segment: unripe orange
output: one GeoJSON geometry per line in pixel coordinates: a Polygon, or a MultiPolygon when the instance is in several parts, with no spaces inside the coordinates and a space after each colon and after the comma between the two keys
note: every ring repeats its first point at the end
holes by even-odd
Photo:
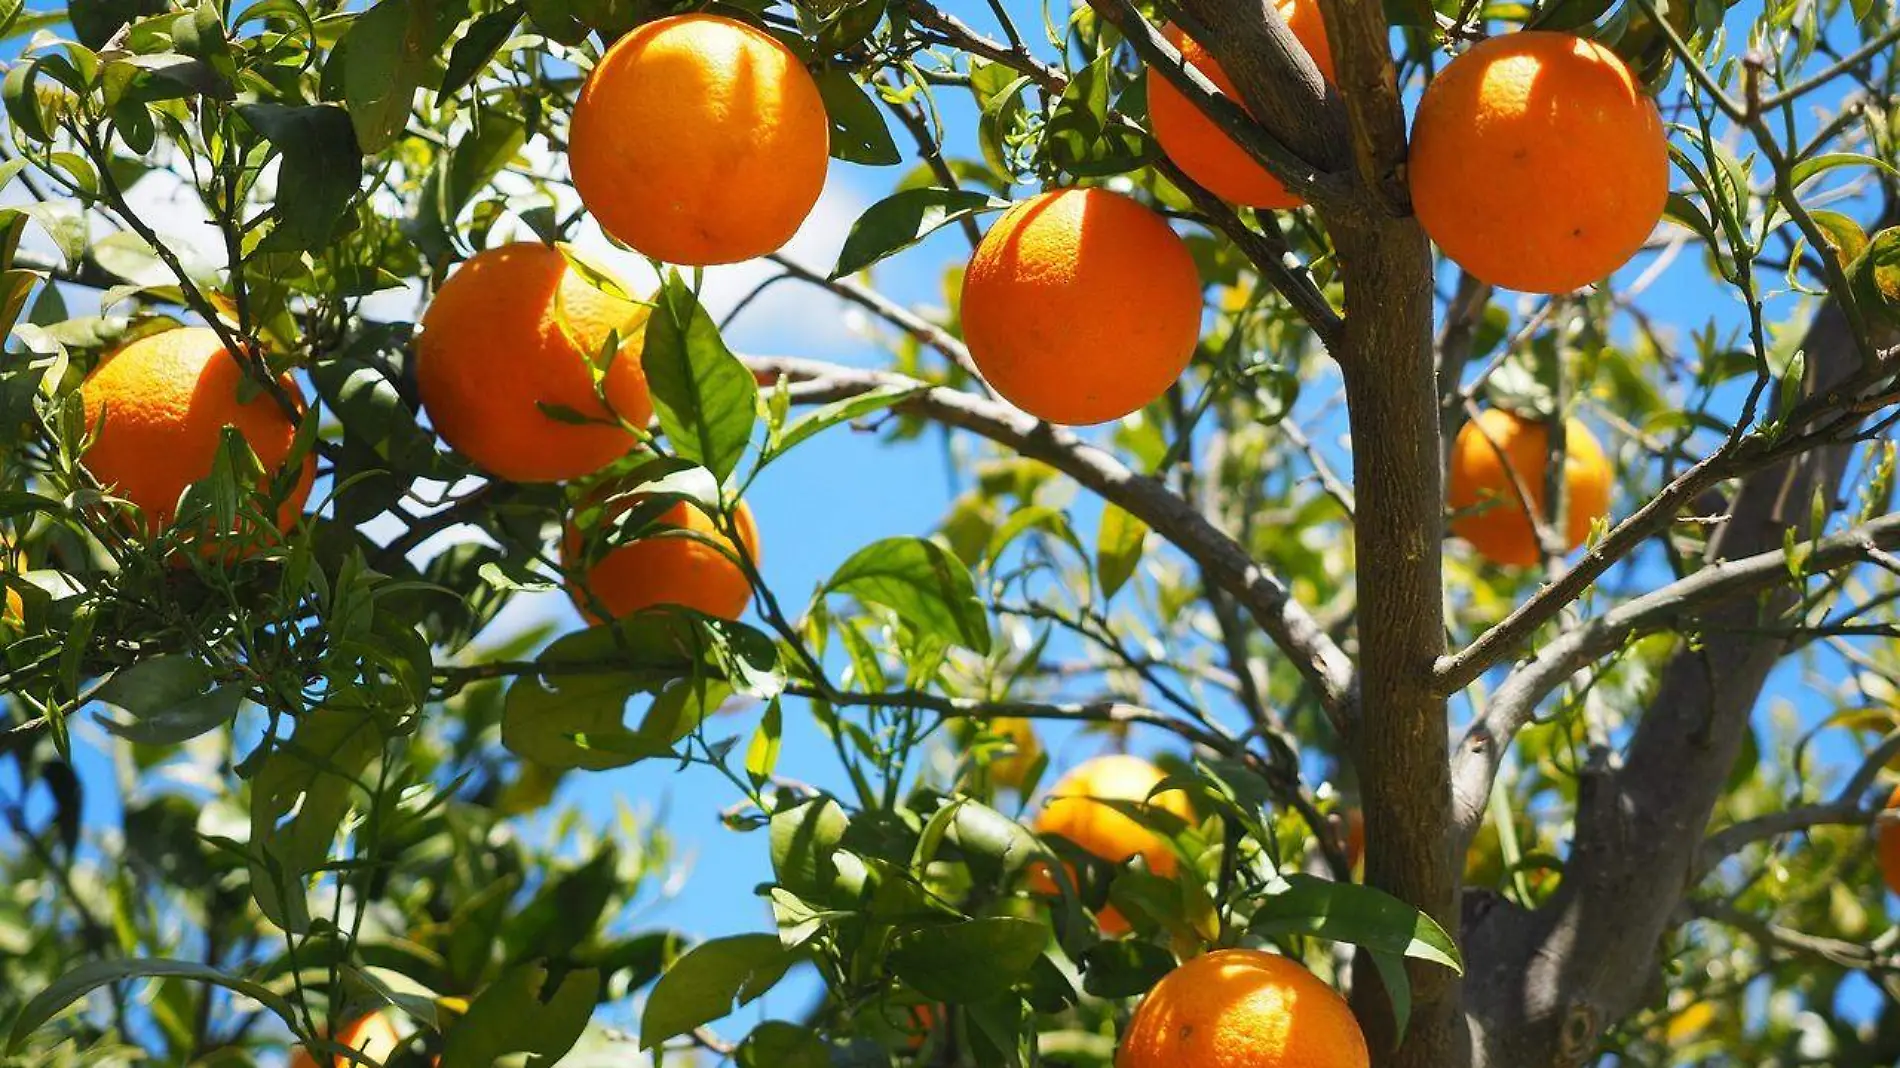
{"type": "MultiPolygon", "coordinates": [[[[88,423],[97,437],[83,457],[86,468],[114,494],[139,506],[152,533],[175,522],[179,497],[189,486],[212,473],[226,425],[238,430],[267,473],[275,473],[291,454],[297,425],[272,396],[260,389],[240,401],[240,391],[249,392],[245,371],[212,328],[188,327],[151,334],[128,343],[105,358],[79,387],[88,423]]],[[[315,471],[314,459],[306,458],[293,489],[279,509],[276,526],[285,531],[295,522],[310,491],[315,471]]],[[[285,375],[279,384],[302,405],[296,383],[285,375]]]]}
{"type": "MultiPolygon", "coordinates": [[[[1167,156],[1197,183],[1227,202],[1260,208],[1289,209],[1304,203],[1165,78],[1150,69],[1145,75],[1152,133],[1167,156]]],[[[1277,0],[1276,7],[1297,39],[1329,82],[1334,77],[1330,46],[1316,0],[1277,0]]],[[[1171,24],[1164,29],[1165,36],[1181,50],[1184,63],[1200,72],[1224,94],[1244,107],[1233,82],[1204,46],[1171,24]]]]}
{"type": "Polygon", "coordinates": [[[1255,949],[1225,949],[1191,959],[1161,979],[1141,1003],[1124,1034],[1115,1058],[1115,1068],[1369,1068],[1369,1050],[1357,1019],[1341,996],[1294,960],[1255,949]]]}
{"type": "MultiPolygon", "coordinates": [[[[1495,563],[1517,566],[1532,566],[1542,559],[1537,539],[1512,472],[1542,515],[1549,458],[1548,433],[1544,424],[1501,409],[1489,409],[1461,429],[1450,452],[1449,503],[1455,514],[1450,529],[1495,563]]],[[[1611,494],[1611,466],[1595,436],[1579,420],[1566,420],[1564,477],[1567,523],[1565,538],[1567,550],[1582,545],[1595,521],[1608,514],[1611,494]]]]}
{"type": "Polygon", "coordinates": [[[1197,344],[1202,310],[1200,278],[1186,246],[1162,217],[1132,199],[1101,188],[1069,188],[1047,192],[1013,206],[988,231],[965,271],[961,305],[963,334],[972,357],[987,381],[1003,396],[1027,413],[1058,424],[1093,424],[1129,415],[1162,395],[1187,366],[1197,344]]]}
{"type": "Polygon", "coordinates": [[[822,192],[829,158],[829,120],[816,83],[796,56],[772,36],[748,24],[724,16],[696,13],[657,19],[624,35],[607,51],[586,82],[575,107],[569,133],[569,163],[577,193],[605,232],[645,255],[682,266],[739,262],[774,251],[794,235],[822,192]]]}
{"type": "MultiPolygon", "coordinates": [[[[588,619],[597,622],[589,593],[613,619],[624,618],[647,608],[665,605],[685,606],[719,618],[734,620],[743,614],[753,591],[745,572],[728,554],[741,552],[757,566],[759,555],[758,531],[750,509],[743,501],[733,510],[733,521],[743,548],[737,548],[701,509],[681,501],[659,516],[656,525],[689,531],[714,543],[656,530],[635,541],[611,549],[591,566],[571,589],[574,602],[588,619]]],[[[583,563],[583,532],[570,521],[562,545],[562,562],[572,582],[583,563]]],[[[636,497],[616,503],[602,518],[602,523],[636,504],[636,497]]]]}
{"type": "Polygon", "coordinates": [[[1563,293],[1606,277],[1636,253],[1661,218],[1668,193],[1668,136],[1655,105],[1631,71],[1608,47],[1567,33],[1523,31],[1493,37],[1473,46],[1444,67],[1423,93],[1414,122],[1408,168],[1413,205],[1420,223],[1444,254],[1478,278],[1498,286],[1528,292],[1563,293]]]}
{"type": "Polygon", "coordinates": [[[644,427],[653,415],[641,361],[648,308],[596,287],[555,247],[523,241],[483,251],[458,266],[440,288],[425,313],[417,346],[416,370],[423,406],[441,437],[490,475],[518,482],[560,481],[590,474],[630,451],[638,440],[627,426],[644,427]],[[598,393],[590,363],[603,353],[611,334],[619,339],[598,393]],[[586,422],[564,421],[558,409],[577,414],[586,422]]]}

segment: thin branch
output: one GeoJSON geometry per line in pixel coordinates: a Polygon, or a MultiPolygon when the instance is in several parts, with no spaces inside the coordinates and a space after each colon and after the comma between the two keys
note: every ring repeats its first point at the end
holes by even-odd
{"type": "Polygon", "coordinates": [[[1197,563],[1211,580],[1243,606],[1306,679],[1342,732],[1349,731],[1353,664],[1281,581],[1254,562],[1246,550],[1157,480],[1133,472],[1111,454],[1074,436],[1070,431],[1041,422],[1006,405],[956,390],[929,386],[900,374],[847,368],[819,361],[781,357],[746,357],[749,368],[770,377],[782,375],[790,382],[794,403],[830,403],[884,387],[916,390],[899,408],[952,427],[965,429],[1060,470],[1094,493],[1124,508],[1197,563]]]}
{"type": "Polygon", "coordinates": [[[1258,162],[1294,192],[1305,198],[1343,195],[1345,184],[1266,129],[1245,109],[1215,86],[1201,71],[1186,64],[1179,50],[1145,19],[1131,0],[1111,0],[1095,9],[1120,30],[1150,71],[1157,73],[1258,162]]]}
{"type": "MultiPolygon", "coordinates": [[[[1530,718],[1542,698],[1587,664],[1624,646],[1631,639],[1685,620],[1711,605],[1790,584],[1788,551],[1777,550],[1739,559],[1716,562],[1688,576],[1564,631],[1531,661],[1514,671],[1501,685],[1477,721],[1469,727],[1454,757],[1454,784],[1460,841],[1468,841],[1482,817],[1491,781],[1515,734],[1530,718]]],[[[1889,548],[1900,545],[1900,515],[1888,515],[1859,528],[1795,547],[1804,573],[1828,571],[1866,561],[1868,544],[1889,548]]]]}
{"type": "Polygon", "coordinates": [[[780,252],[765,257],[795,279],[820,287],[849,302],[859,306],[903,330],[915,339],[940,353],[979,383],[984,381],[968,349],[961,340],[902,305],[892,301],[876,291],[849,278],[831,279],[786,257],[780,252]]]}

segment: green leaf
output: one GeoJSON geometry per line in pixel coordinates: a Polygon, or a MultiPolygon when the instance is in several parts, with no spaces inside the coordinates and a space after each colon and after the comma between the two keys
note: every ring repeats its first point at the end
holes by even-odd
{"type": "Polygon", "coordinates": [[[1111,598],[1132,577],[1140,562],[1146,537],[1149,531],[1147,525],[1117,505],[1108,505],[1104,510],[1098,534],[1097,553],[1097,571],[1104,598],[1111,598]]]}
{"type": "Polygon", "coordinates": [[[1900,169],[1876,156],[1850,152],[1822,154],[1805,159],[1793,166],[1789,173],[1790,186],[1797,188],[1806,182],[1830,170],[1845,166],[1870,166],[1885,172],[1890,177],[1900,177],[1900,169]]]}
{"type": "Polygon", "coordinates": [[[1370,955],[1390,1001],[1394,1016],[1395,1030],[1394,1047],[1401,1041],[1408,1027],[1412,1003],[1410,980],[1401,955],[1372,949],[1370,955]]]}
{"type": "Polygon", "coordinates": [[[1301,874],[1287,876],[1284,889],[1261,898],[1250,927],[1256,934],[1267,936],[1288,933],[1307,934],[1363,946],[1371,950],[1432,961],[1462,974],[1463,968],[1456,944],[1436,922],[1420,911],[1370,886],[1335,882],[1301,874]]]}
{"type": "Polygon", "coordinates": [[[1111,82],[1114,76],[1114,50],[1110,48],[1074,75],[1053,108],[1043,134],[1043,149],[1054,164],[1077,177],[1104,177],[1133,170],[1145,162],[1149,148],[1137,130],[1113,122],[1109,105],[1111,82]]]}
{"type": "Polygon", "coordinates": [[[936,230],[978,213],[1008,208],[1009,202],[982,192],[931,187],[901,191],[871,206],[854,223],[845,240],[830,277],[834,279],[862,271],[879,261],[915,244],[936,230]]]}
{"type": "Polygon", "coordinates": [[[384,0],[358,16],[338,45],[343,67],[343,95],[358,143],[365,153],[379,153],[402,133],[412,112],[415,94],[436,54],[436,13],[434,0],[384,0]]]}
{"type": "Polygon", "coordinates": [[[748,777],[757,788],[770,780],[776,768],[781,747],[782,715],[780,702],[774,700],[769,705],[747,749],[745,766],[748,777]]]}
{"type": "Polygon", "coordinates": [[[1827,239],[1825,252],[1835,257],[1844,269],[1864,251],[1868,244],[1868,237],[1858,221],[1844,213],[1823,209],[1814,209],[1809,212],[1811,218],[1827,239]]]}
{"type": "Polygon", "coordinates": [[[1031,969],[1048,943],[1049,929],[1039,922],[1013,917],[990,917],[922,928],[897,936],[889,961],[898,976],[929,998],[953,1004],[981,1001],[1004,992],[1031,969]]]}
{"type": "Polygon", "coordinates": [[[876,166],[892,165],[900,162],[902,157],[875,102],[863,87],[845,69],[829,68],[816,74],[816,81],[829,118],[831,156],[848,162],[876,166]]]}
{"type": "Polygon", "coordinates": [[[728,1015],[734,1008],[751,1002],[774,986],[800,955],[784,947],[777,936],[769,934],[744,934],[703,942],[673,964],[653,988],[643,1012],[640,1027],[640,1044],[646,1050],[728,1015]]]}
{"type": "Polygon", "coordinates": [[[21,205],[16,209],[40,224],[59,250],[67,265],[76,267],[83,261],[88,247],[88,227],[86,214],[76,202],[68,200],[54,200],[21,205]]]}
{"type": "Polygon", "coordinates": [[[721,483],[735,470],[747,447],[756,417],[758,386],[752,374],[725,345],[714,322],[676,271],[670,271],[660,291],[645,332],[642,364],[660,424],[676,453],[709,469],[721,483]]]}
{"type": "Polygon", "coordinates": [[[1083,954],[1080,963],[1084,971],[1083,986],[1085,991],[1095,997],[1114,999],[1133,997],[1147,992],[1175,966],[1173,955],[1160,945],[1139,940],[1102,941],[1083,954]]]}
{"type": "MultiPolygon", "coordinates": [[[[450,252],[457,221],[470,200],[487,186],[512,161],[528,139],[527,125],[513,115],[499,110],[485,109],[476,113],[473,130],[440,156],[415,207],[415,215],[403,227],[429,257],[439,257],[450,252]]],[[[561,249],[579,269],[588,269],[570,249],[561,249]]]]}
{"type": "Polygon", "coordinates": [[[438,106],[472,83],[514,32],[524,14],[524,5],[513,3],[475,19],[451,52],[436,99],[438,106]]]}
{"type": "Polygon", "coordinates": [[[1846,273],[1855,297],[1866,312],[1893,326],[1900,326],[1900,227],[1891,227],[1875,233],[1866,248],[1847,266],[1846,273]]]}
{"type": "Polygon", "coordinates": [[[934,637],[986,655],[991,647],[988,620],[967,567],[946,549],[932,541],[914,537],[896,537],[878,541],[854,554],[834,573],[823,589],[824,593],[850,595],[866,603],[888,608],[921,636],[934,637]]]}
{"type": "Polygon", "coordinates": [[[929,388],[921,383],[915,386],[884,386],[868,392],[823,406],[807,414],[789,426],[771,451],[772,458],[781,455],[815,435],[834,426],[886,409],[918,395],[929,388]]]}
{"type": "Polygon", "coordinates": [[[316,363],[309,371],[313,386],[344,427],[345,435],[359,440],[379,457],[402,471],[425,472],[434,465],[436,454],[433,436],[419,425],[417,415],[403,398],[396,382],[385,372],[389,365],[379,354],[399,348],[402,338],[392,330],[370,331],[355,336],[339,353],[316,363]]]}
{"type": "Polygon", "coordinates": [[[1013,875],[1036,856],[1044,855],[1044,849],[1035,836],[1018,822],[991,808],[974,801],[960,798],[952,803],[956,808],[945,834],[946,839],[961,851],[974,868],[988,868],[998,875],[1013,875]]]}
{"type": "Polygon", "coordinates": [[[189,655],[177,654],[161,656],[139,662],[116,673],[98,688],[94,695],[98,700],[137,717],[157,712],[202,693],[214,682],[212,672],[198,659],[189,655]]]}
{"type": "Polygon", "coordinates": [[[176,745],[214,730],[232,721],[237,714],[247,693],[247,687],[240,683],[226,683],[206,693],[181,700],[168,707],[142,714],[130,724],[100,716],[98,721],[108,732],[135,743],[151,745],[176,745]]]}
{"type": "Polygon", "coordinates": [[[11,333],[26,305],[26,300],[36,286],[45,280],[38,272],[15,268],[0,271],[0,338],[11,333]]]}
{"type": "Polygon", "coordinates": [[[513,1053],[529,1053],[524,1068],[550,1068],[564,1057],[582,1035],[599,997],[600,973],[590,970],[566,972],[552,995],[543,996],[549,973],[544,965],[530,964],[513,968],[487,987],[447,1030],[440,1068],[491,1068],[497,1059],[513,1053]]]}
{"type": "Polygon", "coordinates": [[[620,889],[619,852],[612,839],[606,839],[587,863],[570,872],[551,873],[533,899],[507,923],[502,935],[513,960],[536,958],[566,960],[594,933],[616,891],[620,889]]]}
{"type": "MultiPolygon", "coordinates": [[[[1015,78],[983,101],[978,126],[978,139],[984,159],[998,178],[1012,183],[1017,175],[1011,158],[1011,140],[1025,113],[1024,98],[1026,90],[1034,83],[1026,74],[1015,78]]],[[[1004,70],[999,66],[989,69],[1004,70]]]]}
{"type": "MultiPolygon", "coordinates": [[[[841,888],[846,896],[853,896],[861,886],[861,879],[840,880],[839,849],[851,823],[843,808],[832,798],[821,797],[774,812],[769,823],[769,852],[776,880],[784,888],[797,896],[825,903],[836,901],[841,888]]],[[[861,874],[854,864],[853,875],[861,874]]]]}
{"type": "Polygon", "coordinates": [[[14,1019],[6,1050],[9,1055],[18,1053],[30,1035],[66,1008],[94,990],[120,980],[134,978],[170,978],[191,980],[225,988],[257,1001],[293,1026],[299,1018],[290,1004],[265,986],[196,962],[161,959],[132,960],[112,959],[87,962],[67,973],[33,998],[14,1019]]]}
{"type": "Polygon", "coordinates": [[[251,780],[250,839],[252,893],[265,915],[284,930],[299,934],[309,928],[304,879],[327,862],[338,829],[355,802],[353,793],[364,770],[382,751],[382,740],[371,715],[326,707],[300,717],[291,739],[275,742],[251,780]]]}
{"type": "Polygon", "coordinates": [[[273,237],[284,250],[319,252],[329,245],[363,179],[363,158],[350,114],[333,105],[287,106],[270,103],[239,105],[238,113],[282,154],[277,193],[273,206],[279,225],[273,237]]]}
{"type": "Polygon", "coordinates": [[[1698,205],[1684,194],[1671,192],[1668,196],[1663,218],[1689,229],[1705,242],[1713,254],[1722,248],[1722,243],[1716,233],[1713,225],[1698,205]]]}
{"type": "Polygon", "coordinates": [[[832,1068],[830,1049],[817,1033],[806,1027],[781,1021],[767,1021],[757,1026],[740,1045],[734,1054],[738,1068],[832,1068]]]}
{"type": "Polygon", "coordinates": [[[672,746],[735,691],[770,699],[782,684],[771,641],[752,627],[682,611],[656,610],[566,636],[546,648],[537,660],[551,669],[545,675],[519,677],[506,692],[501,728],[503,744],[515,753],[547,767],[604,769],[672,753],[672,746]],[[637,694],[655,694],[636,732],[623,725],[626,702],[637,694]]]}

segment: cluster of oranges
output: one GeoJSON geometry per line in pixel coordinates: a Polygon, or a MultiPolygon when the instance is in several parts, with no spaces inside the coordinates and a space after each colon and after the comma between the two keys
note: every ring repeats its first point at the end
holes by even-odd
{"type": "MultiPolygon", "coordinates": [[[[1288,957],[1251,949],[1223,949],[1195,957],[1164,977],[1145,997],[1122,1036],[1115,1064],[1120,1068],[1364,1068],[1370,1063],[1365,1038],[1350,1008],[1328,985],[1288,957]]],[[[1053,786],[1035,824],[1039,834],[1060,836],[1102,860],[1119,865],[1139,856],[1152,874],[1173,879],[1180,870],[1168,841],[1118,806],[1144,804],[1189,822],[1195,817],[1186,794],[1174,789],[1157,790],[1167,778],[1160,768],[1138,757],[1118,754],[1095,758],[1076,767],[1053,786]]],[[[1128,932],[1130,923],[1110,905],[1096,913],[1097,928],[1112,938],[1128,932]]],[[[1031,890],[1048,896],[1058,892],[1055,878],[1044,866],[1030,869],[1031,890]]]]}
{"type": "MultiPolygon", "coordinates": [[[[1636,251],[1659,216],[1666,191],[1667,144],[1653,104],[1612,52],[1570,35],[1529,31],[1489,39],[1454,59],[1426,90],[1415,122],[1410,184],[1420,221],[1449,256],[1480,277],[1502,285],[1557,293],[1603,276],[1636,251]],[[1518,196],[1498,198],[1490,191],[1513,175],[1518,196]]],[[[588,78],[575,108],[567,147],[573,184],[607,234],[656,259],[687,266],[736,262],[776,249],[797,230],[823,189],[831,138],[822,97],[801,60],[773,36],[735,19],[696,13],[650,21],[614,43],[588,78]]],[[[965,271],[961,324],[974,362],[997,391],[1028,413],[1056,423],[1089,424],[1115,419],[1151,403],[1181,375],[1199,342],[1201,279],[1183,241],[1158,213],[1105,188],[1058,188],[1018,203],[991,227],[965,271]]],[[[565,250],[521,242],[480,252],[443,282],[424,316],[415,365],[423,406],[440,436],[492,476],[517,481],[584,480],[635,449],[653,411],[639,357],[647,306],[565,250]]],[[[180,492],[211,470],[223,426],[236,427],[268,470],[290,456],[300,402],[295,382],[240,400],[241,366],[212,330],[188,327],[134,341],[104,360],[81,389],[96,436],[87,466],[158,529],[173,522],[180,492]]],[[[669,601],[727,617],[742,612],[751,590],[736,554],[757,555],[756,531],[743,503],[734,510],[735,542],[698,509],[682,503],[659,520],[684,535],[625,545],[594,562],[582,561],[583,532],[569,526],[562,555],[581,575],[575,599],[615,616],[669,601]]],[[[1542,428],[1495,413],[1460,435],[1451,465],[1454,529],[1499,563],[1531,564],[1542,555],[1524,504],[1542,507],[1542,428]]],[[[1161,77],[1147,86],[1155,137],[1184,171],[1226,200],[1263,209],[1295,207],[1300,201],[1161,77]]],[[[1570,430],[1568,548],[1607,507],[1607,467],[1586,430],[1570,430]]],[[[1331,77],[1330,50],[1313,0],[1286,0],[1279,9],[1322,73],[1331,77]]],[[[1169,27],[1185,58],[1224,90],[1232,83],[1199,43],[1169,27]]],[[[282,500],[280,528],[303,508],[315,467],[306,460],[282,500]]]]}

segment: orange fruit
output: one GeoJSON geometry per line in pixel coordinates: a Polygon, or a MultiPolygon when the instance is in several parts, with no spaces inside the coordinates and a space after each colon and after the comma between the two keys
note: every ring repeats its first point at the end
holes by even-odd
{"type": "Polygon", "coordinates": [[[988,721],[984,726],[990,734],[1007,740],[1014,747],[1012,752],[992,758],[987,768],[992,785],[1005,789],[1020,789],[1033,766],[1042,755],[1043,749],[1031,722],[1022,718],[999,718],[988,721]]]}
{"type": "Polygon", "coordinates": [[[1634,255],[1660,220],[1668,191],[1667,135],[1656,106],[1633,74],[1609,48],[1564,32],[1526,31],[1488,38],[1449,62],[1424,91],[1414,121],[1408,168],[1416,218],[1445,255],[1479,278],[1505,289],[1560,294],[1604,278],[1634,255]]]}
{"type": "MultiPolygon", "coordinates": [[[[1542,515],[1549,453],[1547,428],[1542,422],[1526,419],[1503,409],[1488,409],[1463,427],[1455,439],[1450,459],[1449,502],[1456,514],[1451,521],[1451,531],[1471,544],[1482,555],[1500,565],[1531,566],[1542,560],[1535,532],[1511,474],[1521,480],[1534,506],[1542,515]]],[[[1567,498],[1566,548],[1574,549],[1583,543],[1594,521],[1608,515],[1611,493],[1611,466],[1596,438],[1580,420],[1566,420],[1564,485],[1567,498]]]]}
{"type": "MultiPolygon", "coordinates": [[[[388,1059],[400,1045],[401,1040],[388,1014],[379,1012],[365,1015],[347,1024],[334,1038],[337,1043],[361,1053],[379,1063],[388,1059]]],[[[297,1048],[292,1055],[289,1068],[317,1068],[315,1060],[305,1048],[297,1048]]],[[[335,1055],[332,1068],[357,1068],[356,1063],[341,1055],[335,1055]]]]}
{"type": "Polygon", "coordinates": [[[558,481],[588,475],[627,453],[638,441],[627,425],[645,427],[653,413],[640,360],[648,308],[596,287],[555,247],[525,241],[483,251],[458,266],[443,283],[423,316],[415,366],[423,406],[442,439],[491,475],[519,482],[558,481]],[[602,403],[589,362],[603,353],[611,332],[619,342],[602,384],[607,403],[602,403]],[[588,422],[567,421],[550,412],[549,407],[576,412],[588,422]]]}
{"type": "MultiPolygon", "coordinates": [[[[1224,201],[1258,208],[1289,209],[1304,203],[1165,78],[1150,70],[1145,74],[1151,129],[1163,152],[1192,179],[1224,201]]],[[[1334,75],[1330,46],[1316,0],[1277,0],[1276,6],[1295,37],[1308,52],[1324,77],[1331,81],[1334,75]]],[[[1185,64],[1198,70],[1224,94],[1240,105],[1241,99],[1232,80],[1202,45],[1171,24],[1162,32],[1180,50],[1185,64]]]]}
{"type": "MultiPolygon", "coordinates": [[[[618,620],[650,607],[665,605],[685,606],[715,617],[733,620],[743,614],[753,591],[743,569],[725,554],[740,552],[703,511],[682,500],[656,518],[656,525],[688,531],[717,543],[719,548],[689,537],[654,530],[637,540],[611,549],[590,567],[571,591],[575,603],[587,618],[598,623],[586,594],[590,592],[611,617],[618,620]]],[[[755,563],[760,559],[757,527],[749,507],[741,501],[733,517],[746,556],[755,563]]],[[[571,575],[582,566],[583,534],[570,520],[562,546],[562,563],[571,575]]],[[[603,521],[632,507],[638,498],[630,498],[612,506],[603,521]]]]}
{"type": "Polygon", "coordinates": [[[1194,958],[1163,977],[1145,997],[1123,1035],[1114,1068],[1369,1068],[1370,1058],[1363,1032],[1344,998],[1290,958],[1254,949],[1225,949],[1194,958]]]}
{"type": "MultiPolygon", "coordinates": [[[[1034,822],[1038,834],[1062,836],[1093,855],[1117,865],[1139,855],[1153,874],[1171,878],[1178,869],[1178,860],[1166,841],[1158,834],[1102,800],[1149,804],[1189,821],[1194,817],[1185,792],[1171,789],[1149,800],[1149,793],[1167,777],[1152,763],[1135,756],[1115,754],[1089,760],[1066,774],[1050,789],[1048,802],[1034,822]]],[[[1129,924],[1117,910],[1107,906],[1096,915],[1101,932],[1112,937],[1128,932],[1129,924]]],[[[1058,883],[1043,864],[1030,868],[1030,889],[1039,895],[1059,894],[1058,883]]]]}
{"type": "Polygon", "coordinates": [[[965,271],[961,305],[963,334],[978,369],[998,392],[1027,413],[1058,424],[1094,424],[1129,415],[1162,395],[1187,366],[1198,340],[1202,308],[1200,277],[1186,246],[1162,217],[1133,200],[1101,188],[1069,188],[1047,192],[1013,206],[988,231],[965,271]]]}
{"type": "MultiPolygon", "coordinates": [[[[1061,892],[1060,884],[1053,875],[1048,864],[1042,861],[1034,861],[1027,869],[1029,891],[1034,894],[1045,897],[1059,897],[1061,892]]],[[[1104,904],[1095,913],[1096,926],[1100,934],[1109,938],[1118,938],[1129,933],[1132,929],[1130,922],[1112,904],[1104,904]]],[[[1074,866],[1065,862],[1062,866],[1069,876],[1070,884],[1074,885],[1077,875],[1074,866]]]]}
{"type": "MultiPolygon", "coordinates": [[[[1880,824],[1877,829],[1877,851],[1879,864],[1885,885],[1896,894],[1900,894],[1900,822],[1880,824]]],[[[1888,809],[1900,808],[1900,789],[1889,798],[1888,809]]]]}
{"type": "Polygon", "coordinates": [[[1172,789],[1149,800],[1149,793],[1167,777],[1162,770],[1146,760],[1129,755],[1115,754],[1091,759],[1063,776],[1049,792],[1049,800],[1035,821],[1038,834],[1059,834],[1093,855],[1117,864],[1140,854],[1153,873],[1171,877],[1177,869],[1177,858],[1162,837],[1122,812],[1101,801],[1148,803],[1188,821],[1194,818],[1185,793],[1172,789]]]}
{"type": "Polygon", "coordinates": [[[1345,835],[1344,850],[1348,869],[1357,873],[1364,858],[1365,836],[1365,826],[1363,813],[1359,808],[1352,808],[1345,815],[1345,835]]]}
{"type": "MultiPolygon", "coordinates": [[[[212,473],[226,425],[238,430],[267,473],[276,473],[290,454],[297,426],[272,396],[260,389],[249,393],[244,369],[211,328],[188,326],[138,338],[105,357],[80,386],[87,422],[97,437],[82,457],[87,468],[110,492],[139,506],[153,534],[176,521],[179,496],[190,486],[212,473]]],[[[315,471],[314,458],[305,458],[296,486],[278,510],[277,527],[285,531],[295,522],[309,494],[315,471]]],[[[279,383],[302,405],[301,393],[287,375],[279,383]]]]}
{"type": "Polygon", "coordinates": [[[815,81],[796,56],[772,36],[746,23],[713,14],[685,14],[652,21],[623,36],[606,52],[583,86],[569,126],[569,165],[577,193],[606,233],[647,256],[683,266],[740,262],[777,250],[796,232],[822,192],[829,158],[829,120],[815,81]]]}
{"type": "Polygon", "coordinates": [[[925,1003],[909,1006],[907,1013],[909,1026],[906,1031],[904,1045],[907,1050],[914,1053],[922,1049],[941,1022],[941,1011],[937,1005],[925,1003]]]}

